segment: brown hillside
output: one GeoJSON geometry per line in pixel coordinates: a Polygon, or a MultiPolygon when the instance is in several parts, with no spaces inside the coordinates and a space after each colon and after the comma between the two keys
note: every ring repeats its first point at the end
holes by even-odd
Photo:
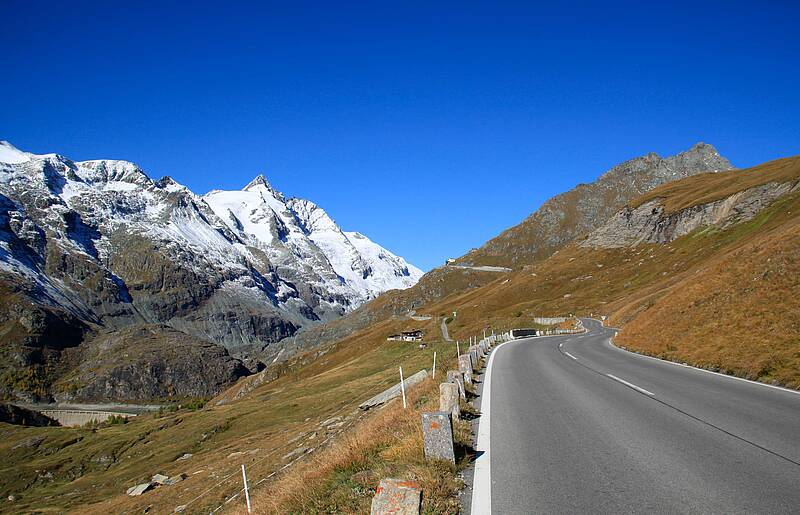
{"type": "MultiPolygon", "coordinates": [[[[745,245],[715,259],[692,276],[682,281],[627,324],[617,339],[620,343],[644,352],[671,360],[687,362],[756,380],[800,388],[800,264],[800,220],[796,217],[784,226],[760,235],[745,245]]],[[[800,208],[796,202],[786,206],[787,212],[800,208]]]]}
{"type": "Polygon", "coordinates": [[[666,211],[672,213],[695,206],[716,201],[753,187],[772,182],[779,183],[797,181],[800,177],[800,155],[772,161],[747,169],[716,173],[705,173],[682,180],[660,186],[632,201],[629,205],[634,208],[654,199],[661,199],[666,211]]]}

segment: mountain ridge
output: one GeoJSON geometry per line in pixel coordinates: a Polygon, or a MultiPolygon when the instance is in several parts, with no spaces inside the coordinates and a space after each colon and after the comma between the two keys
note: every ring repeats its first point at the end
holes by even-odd
{"type": "Polygon", "coordinates": [[[664,158],[653,152],[624,161],[603,173],[593,182],[579,184],[572,189],[549,198],[536,210],[520,223],[502,232],[482,245],[459,258],[457,262],[465,264],[503,266],[517,268],[547,257],[560,247],[577,237],[589,232],[624,206],[626,202],[662,184],[702,172],[728,170],[734,168],[712,145],[699,142],[686,151],[664,158]]]}
{"type": "MultiPolygon", "coordinates": [[[[218,344],[253,371],[261,369],[272,353],[271,344],[306,326],[337,318],[388,289],[410,287],[423,272],[368,239],[356,247],[326,213],[312,202],[318,215],[330,221],[325,231],[306,232],[291,203],[260,174],[240,191],[216,190],[200,196],[167,176],[154,180],[133,162],[118,160],[72,161],[56,154],[37,155],[23,152],[5,142],[0,145],[0,279],[17,293],[0,317],[0,333],[18,331],[9,341],[5,370],[11,367],[57,370],[64,350],[45,327],[59,319],[89,340],[99,333],[143,324],[172,337],[159,327],[169,327],[199,340],[218,344]],[[16,325],[14,312],[25,312],[41,321],[26,330],[16,325]],[[331,236],[324,245],[317,244],[310,235],[331,236]]],[[[16,395],[19,381],[4,381],[6,395],[16,395]]],[[[60,370],[42,383],[50,384],[64,373],[60,370]]],[[[37,395],[45,393],[46,387],[36,387],[37,395]]]]}

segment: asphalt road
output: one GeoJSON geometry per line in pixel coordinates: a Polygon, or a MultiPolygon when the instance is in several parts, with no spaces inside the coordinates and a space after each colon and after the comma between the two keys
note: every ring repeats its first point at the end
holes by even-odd
{"type": "MultiPolygon", "coordinates": [[[[592,320],[584,320],[588,334],[517,340],[495,349],[491,371],[489,461],[491,511],[496,514],[544,513],[800,513],[800,395],[631,354],[609,344],[613,331],[592,320]]],[[[473,497],[473,514],[486,511],[477,507],[473,497]]]]}

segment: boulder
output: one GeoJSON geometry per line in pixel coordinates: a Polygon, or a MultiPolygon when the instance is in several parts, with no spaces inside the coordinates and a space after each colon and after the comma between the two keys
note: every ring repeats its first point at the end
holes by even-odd
{"type": "Polygon", "coordinates": [[[126,491],[127,495],[132,496],[138,496],[153,488],[155,484],[151,482],[147,482],[135,486],[130,488],[126,491]]]}
{"type": "Polygon", "coordinates": [[[169,479],[169,477],[165,475],[161,474],[156,474],[152,476],[151,481],[153,483],[159,484],[160,485],[164,485],[169,479]]]}
{"type": "Polygon", "coordinates": [[[474,370],[478,368],[480,356],[479,354],[478,347],[474,345],[469,348],[469,354],[471,358],[471,361],[473,369],[474,370]]]}
{"type": "Polygon", "coordinates": [[[469,354],[459,356],[459,369],[463,376],[463,380],[465,384],[472,384],[472,375],[473,371],[471,361],[469,354]]]}
{"type": "Polygon", "coordinates": [[[185,473],[180,473],[180,474],[173,476],[166,480],[163,484],[167,486],[173,485],[177,483],[182,481],[188,477],[185,473]]]}

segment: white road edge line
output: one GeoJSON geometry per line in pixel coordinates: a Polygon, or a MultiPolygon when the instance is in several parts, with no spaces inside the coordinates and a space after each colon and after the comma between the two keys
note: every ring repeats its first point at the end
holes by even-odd
{"type": "Polygon", "coordinates": [[[649,391],[635,385],[622,379],[611,374],[606,374],[606,376],[627,386],[633,389],[650,396],[654,396],[655,394],[649,391]]]}
{"type": "Polygon", "coordinates": [[[750,384],[774,389],[798,395],[800,395],[800,390],[794,390],[779,386],[764,383],[704,369],[687,364],[675,362],[626,350],[619,347],[613,342],[613,336],[606,339],[610,346],[619,351],[631,355],[663,363],[707,373],[726,378],[745,382],[750,384]]]}
{"type": "Polygon", "coordinates": [[[509,343],[516,342],[529,339],[535,341],[546,338],[563,337],[563,335],[548,335],[511,340],[502,343],[493,348],[488,361],[483,381],[483,387],[481,395],[481,405],[476,446],[476,451],[484,451],[475,461],[475,467],[473,475],[473,485],[470,511],[471,515],[491,515],[491,471],[490,448],[490,427],[491,377],[494,358],[501,347],[509,343]]]}
{"type": "Polygon", "coordinates": [[[475,460],[475,464],[470,512],[473,515],[491,515],[491,471],[490,448],[490,415],[491,393],[491,377],[494,358],[501,347],[516,340],[510,340],[499,345],[491,352],[484,376],[480,412],[481,413],[478,425],[478,432],[476,446],[478,451],[484,452],[475,460]]]}
{"type": "Polygon", "coordinates": [[[577,360],[577,358],[573,355],[570,353],[566,351],[564,351],[564,354],[573,359],[573,360],[577,360]]]}

